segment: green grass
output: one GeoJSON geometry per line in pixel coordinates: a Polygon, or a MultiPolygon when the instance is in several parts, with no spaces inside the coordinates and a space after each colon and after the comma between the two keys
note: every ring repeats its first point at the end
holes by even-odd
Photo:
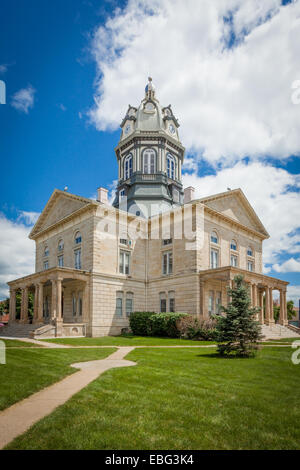
{"type": "Polygon", "coordinates": [[[31,347],[36,347],[38,348],[43,347],[38,344],[26,342],[19,340],[12,340],[8,339],[0,338],[0,341],[4,341],[6,348],[14,347],[12,348],[21,347],[26,347],[24,348],[31,347]]]}
{"type": "Polygon", "coordinates": [[[49,385],[54,383],[60,380],[64,377],[77,371],[69,365],[77,362],[101,359],[112,353],[115,348],[75,350],[77,349],[40,349],[29,348],[27,349],[7,349],[6,354],[6,365],[0,364],[0,410],[1,410],[49,385]]]}
{"type": "Polygon", "coordinates": [[[272,339],[271,339],[266,342],[272,343],[271,342],[275,344],[278,343],[284,342],[285,343],[291,343],[297,340],[300,341],[300,336],[297,337],[292,338],[288,338],[272,339]]]}
{"type": "Polygon", "coordinates": [[[149,346],[163,346],[161,345],[170,346],[175,345],[190,346],[215,344],[215,341],[196,341],[183,339],[171,338],[147,337],[128,335],[123,335],[119,336],[111,336],[92,338],[85,337],[83,338],[65,338],[45,339],[44,341],[62,344],[66,344],[76,346],[149,346]]]}
{"type": "Polygon", "coordinates": [[[138,366],[107,371],[101,376],[50,415],[42,420],[8,446],[11,449],[173,449],[300,449],[300,405],[299,400],[300,378],[300,366],[291,364],[291,351],[286,348],[263,348],[256,358],[246,359],[235,358],[229,359],[217,357],[213,348],[203,349],[188,348],[182,349],[141,349],[131,352],[126,358],[137,362],[138,366]]]}

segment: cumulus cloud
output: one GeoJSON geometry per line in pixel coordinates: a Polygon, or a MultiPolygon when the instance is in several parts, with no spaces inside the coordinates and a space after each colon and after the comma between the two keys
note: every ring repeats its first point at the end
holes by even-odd
{"type": "Polygon", "coordinates": [[[8,219],[2,214],[0,214],[0,295],[0,299],[8,296],[9,290],[6,283],[11,280],[27,275],[34,272],[35,246],[34,242],[28,239],[28,235],[32,227],[18,221],[15,222],[8,219]]]}
{"type": "Polygon", "coordinates": [[[282,6],[280,0],[243,0],[222,0],[218,1],[204,0],[130,0],[125,8],[116,10],[115,14],[96,30],[92,44],[92,50],[97,66],[95,105],[90,113],[91,120],[99,130],[117,129],[129,103],[136,105],[142,97],[147,75],[151,74],[156,85],[157,95],[163,105],[171,103],[181,123],[181,138],[187,148],[212,163],[228,164],[246,156],[257,158],[263,154],[282,159],[291,155],[300,155],[300,121],[299,107],[292,103],[292,83],[300,77],[299,57],[300,53],[300,2],[295,2],[282,6]]]}
{"type": "MultiPolygon", "coordinates": [[[[256,212],[265,226],[270,235],[270,239],[264,241],[264,263],[269,264],[278,263],[280,255],[288,253],[296,253],[300,251],[299,215],[300,199],[300,175],[292,174],[281,168],[277,168],[263,162],[251,162],[247,164],[243,162],[239,162],[232,167],[220,169],[215,174],[202,177],[195,173],[183,175],[183,183],[185,187],[192,186],[196,188],[196,197],[202,197],[224,191],[229,187],[233,189],[241,187],[256,212]]],[[[265,272],[269,272],[271,268],[266,268],[265,272]]]]}
{"type": "Polygon", "coordinates": [[[277,264],[273,265],[273,270],[277,272],[285,273],[290,272],[300,272],[300,261],[293,258],[290,258],[290,259],[281,264],[277,264]]]}
{"type": "Polygon", "coordinates": [[[296,307],[297,306],[299,305],[300,295],[300,285],[289,285],[287,288],[287,300],[293,300],[296,307]]]}
{"type": "Polygon", "coordinates": [[[40,212],[20,211],[18,218],[18,222],[23,222],[27,225],[32,226],[37,220],[40,215],[40,212]]]}
{"type": "Polygon", "coordinates": [[[28,115],[29,109],[33,108],[34,104],[34,97],[36,90],[30,85],[26,88],[21,89],[14,94],[12,98],[11,105],[16,109],[28,115]]]}

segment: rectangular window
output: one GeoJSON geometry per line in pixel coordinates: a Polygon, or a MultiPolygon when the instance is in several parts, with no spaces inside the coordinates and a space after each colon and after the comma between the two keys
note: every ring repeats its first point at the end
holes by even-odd
{"type": "Polygon", "coordinates": [[[237,256],[233,255],[231,255],[231,266],[236,267],[237,267],[238,263],[238,259],[237,256]]]}
{"type": "Polygon", "coordinates": [[[169,301],[169,312],[175,312],[175,298],[170,298],[169,301]]]}
{"type": "Polygon", "coordinates": [[[120,244],[126,245],[127,247],[128,243],[128,240],[126,239],[120,238],[120,244]]]}
{"type": "Polygon", "coordinates": [[[76,316],[77,310],[77,301],[76,296],[74,293],[72,296],[72,312],[73,316],[76,316]]]}
{"type": "Polygon", "coordinates": [[[133,299],[132,294],[127,294],[126,297],[126,315],[128,318],[133,311],[133,299]]]}
{"type": "Polygon", "coordinates": [[[77,249],[79,250],[75,250],[74,254],[75,256],[75,269],[81,269],[81,249],[77,249]]]}
{"type": "Polygon", "coordinates": [[[129,274],[130,266],[130,253],[125,251],[120,251],[119,268],[119,272],[123,274],[129,274]]]}
{"type": "Polygon", "coordinates": [[[172,274],[173,268],[172,252],[165,252],[167,253],[163,253],[162,267],[162,271],[164,275],[168,275],[172,274]]]}
{"type": "Polygon", "coordinates": [[[251,271],[252,273],[253,269],[253,262],[249,261],[248,261],[247,265],[248,269],[248,271],[251,271]]]}
{"type": "Polygon", "coordinates": [[[172,238],[167,238],[169,239],[163,239],[163,245],[165,246],[171,244],[172,244],[172,238]]]}
{"type": "Polygon", "coordinates": [[[219,261],[219,254],[217,250],[213,249],[211,249],[211,268],[213,269],[218,267],[219,261]]]}
{"type": "Polygon", "coordinates": [[[50,262],[46,261],[44,263],[44,270],[50,269],[49,268],[49,263],[50,262]]]}
{"type": "Polygon", "coordinates": [[[117,292],[116,303],[116,309],[115,314],[116,312],[116,316],[121,317],[123,316],[123,293],[121,292],[117,292]]]}
{"type": "Polygon", "coordinates": [[[209,299],[208,312],[210,315],[214,313],[214,291],[209,291],[209,299]]]}
{"type": "Polygon", "coordinates": [[[165,313],[166,311],[166,300],[165,298],[161,298],[160,301],[160,311],[161,313],[165,313]]]}
{"type": "Polygon", "coordinates": [[[64,265],[64,259],[63,255],[59,255],[61,256],[58,256],[58,265],[59,267],[63,267],[64,265]]]}
{"type": "Polygon", "coordinates": [[[220,314],[221,312],[220,313],[221,301],[221,291],[217,291],[216,294],[216,314],[220,314]]]}

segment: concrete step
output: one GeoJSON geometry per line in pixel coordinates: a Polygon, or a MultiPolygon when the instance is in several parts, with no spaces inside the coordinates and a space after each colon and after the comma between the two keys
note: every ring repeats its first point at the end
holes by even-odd
{"type": "Polygon", "coordinates": [[[17,324],[11,324],[0,328],[0,336],[7,337],[29,338],[30,337],[30,333],[41,327],[44,324],[19,324],[15,323],[17,324]]]}
{"type": "Polygon", "coordinates": [[[289,327],[277,324],[275,324],[270,326],[268,325],[262,325],[262,334],[265,338],[266,339],[274,339],[289,338],[296,337],[300,334],[295,331],[291,330],[289,327]]]}

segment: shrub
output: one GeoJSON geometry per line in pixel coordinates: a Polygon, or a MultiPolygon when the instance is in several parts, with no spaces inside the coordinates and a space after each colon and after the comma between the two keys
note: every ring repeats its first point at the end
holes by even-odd
{"type": "Polygon", "coordinates": [[[213,319],[199,319],[191,315],[189,315],[179,319],[176,326],[179,333],[181,337],[194,340],[217,340],[216,327],[216,321],[213,319]]]}
{"type": "Polygon", "coordinates": [[[178,337],[181,335],[177,328],[177,322],[181,319],[188,315],[184,313],[174,313],[170,312],[168,313],[158,313],[154,314],[149,317],[148,328],[148,336],[159,336],[178,337]]]}
{"type": "Polygon", "coordinates": [[[158,336],[179,337],[180,333],[177,328],[177,323],[180,318],[187,316],[187,314],[183,313],[172,313],[138,312],[132,312],[129,319],[131,329],[134,335],[149,336],[158,336]]]}
{"type": "Polygon", "coordinates": [[[131,330],[134,335],[144,336],[148,336],[148,332],[149,318],[155,313],[153,312],[134,312],[130,314],[130,316],[129,321],[131,330]]]}

